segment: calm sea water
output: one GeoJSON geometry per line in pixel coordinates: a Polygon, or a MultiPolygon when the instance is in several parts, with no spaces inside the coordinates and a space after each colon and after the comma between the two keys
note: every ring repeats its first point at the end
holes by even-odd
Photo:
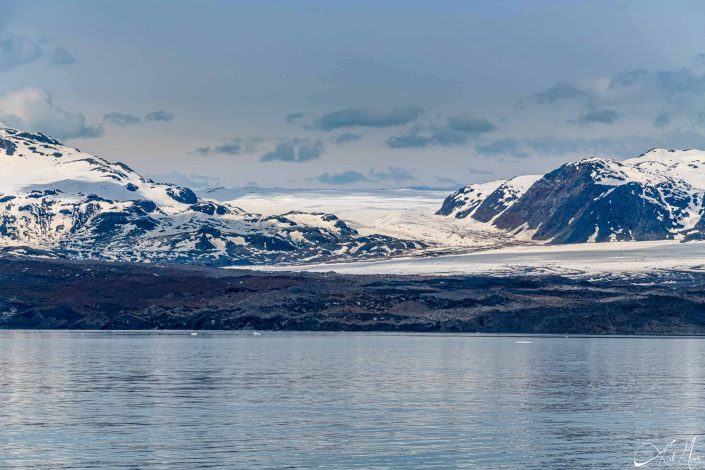
{"type": "MultiPolygon", "coordinates": [[[[696,439],[690,466],[705,468],[696,457],[705,453],[705,339],[587,338],[356,334],[250,333],[198,333],[38,332],[0,331],[0,467],[196,468],[202,466],[234,468],[327,468],[634,468],[633,460],[647,461],[674,439],[680,439],[661,455],[682,452],[681,444],[696,439]]],[[[666,468],[657,458],[644,468],[666,468]]],[[[683,459],[669,468],[687,468],[683,459]]]]}

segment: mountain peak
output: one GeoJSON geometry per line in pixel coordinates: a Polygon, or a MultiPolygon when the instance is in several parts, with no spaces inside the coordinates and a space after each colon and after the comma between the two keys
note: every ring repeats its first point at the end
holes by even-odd
{"type": "Polygon", "coordinates": [[[167,183],[159,183],[143,177],[125,164],[112,162],[67,146],[39,132],[26,132],[6,127],[0,131],[0,247],[27,247],[60,257],[105,259],[121,261],[168,262],[219,265],[235,265],[271,262],[357,258],[370,258],[409,253],[425,244],[376,234],[363,236],[332,214],[294,212],[278,216],[263,217],[224,203],[199,199],[191,189],[167,183]]]}
{"type": "Polygon", "coordinates": [[[463,189],[447,198],[439,214],[461,218],[467,216],[518,236],[548,243],[575,243],[630,240],[690,239],[705,238],[705,152],[693,149],[681,150],[659,149],[650,150],[639,157],[619,162],[610,158],[592,157],[565,164],[533,182],[529,177],[524,185],[516,185],[512,203],[501,205],[494,203],[495,196],[476,194],[468,197],[463,189]]]}
{"type": "Polygon", "coordinates": [[[627,161],[646,160],[659,160],[657,159],[666,160],[700,160],[705,161],[705,151],[696,149],[676,149],[654,148],[638,156],[638,157],[627,160],[627,161]]]}

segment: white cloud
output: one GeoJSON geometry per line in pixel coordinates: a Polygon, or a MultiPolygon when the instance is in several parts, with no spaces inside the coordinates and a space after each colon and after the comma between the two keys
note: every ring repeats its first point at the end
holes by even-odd
{"type": "Polygon", "coordinates": [[[16,128],[29,131],[40,131],[53,137],[60,138],[95,137],[102,135],[103,127],[93,127],[86,124],[85,116],[81,113],[70,112],[55,104],[50,93],[44,89],[33,87],[26,87],[15,91],[11,91],[0,97],[0,120],[16,128]]]}

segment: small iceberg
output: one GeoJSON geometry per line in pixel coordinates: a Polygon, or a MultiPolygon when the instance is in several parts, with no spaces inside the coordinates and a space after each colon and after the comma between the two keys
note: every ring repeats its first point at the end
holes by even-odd
{"type": "Polygon", "coordinates": [[[193,332],[192,331],[191,336],[196,336],[199,334],[195,332],[193,332]]]}
{"type": "Polygon", "coordinates": [[[259,331],[255,331],[251,334],[254,336],[262,336],[262,333],[258,332],[259,331]]]}
{"type": "Polygon", "coordinates": [[[521,340],[513,342],[516,344],[530,344],[534,343],[531,341],[521,340]]]}

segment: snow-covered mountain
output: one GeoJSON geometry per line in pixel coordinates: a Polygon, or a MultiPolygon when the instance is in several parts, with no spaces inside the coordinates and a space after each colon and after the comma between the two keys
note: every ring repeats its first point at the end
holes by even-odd
{"type": "Polygon", "coordinates": [[[469,217],[506,231],[518,237],[557,244],[633,240],[639,241],[669,239],[691,240],[705,238],[705,152],[696,150],[674,150],[654,149],[640,156],[622,162],[604,158],[590,158],[566,164],[542,176],[522,176],[508,180],[467,186],[448,197],[437,214],[461,219],[469,217]]]}
{"type": "Polygon", "coordinates": [[[182,262],[218,265],[255,264],[276,262],[371,258],[406,253],[421,247],[423,243],[374,234],[362,235],[332,214],[291,211],[282,215],[263,216],[247,212],[229,204],[200,198],[190,189],[171,184],[158,183],[143,177],[122,163],[114,163],[63,145],[58,141],[39,133],[24,132],[0,125],[0,249],[29,251],[82,259],[89,258],[125,261],[182,262]]]}

